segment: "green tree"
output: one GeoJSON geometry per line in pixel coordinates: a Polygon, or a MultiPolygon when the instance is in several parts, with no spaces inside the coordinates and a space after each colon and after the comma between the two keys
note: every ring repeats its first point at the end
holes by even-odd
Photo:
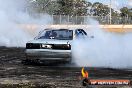
{"type": "Polygon", "coordinates": [[[132,8],[130,9],[129,10],[129,15],[132,19],[132,8]]]}
{"type": "Polygon", "coordinates": [[[130,17],[131,16],[132,18],[132,7],[130,10],[128,7],[124,7],[120,9],[121,12],[121,16],[124,17],[130,17]]]}
{"type": "Polygon", "coordinates": [[[121,13],[121,16],[128,16],[129,12],[129,9],[126,7],[124,7],[120,9],[121,13]]]}
{"type": "Polygon", "coordinates": [[[90,6],[91,4],[92,3],[88,3],[84,0],[57,0],[57,2],[58,2],[60,6],[58,10],[56,12],[57,14],[55,15],[73,15],[71,16],[79,15],[77,16],[87,15],[87,6],[90,6]]]}
{"type": "Polygon", "coordinates": [[[95,16],[107,16],[108,15],[110,10],[108,9],[110,9],[107,5],[103,5],[103,4],[99,2],[95,2],[92,6],[93,14],[95,16]]]}
{"type": "Polygon", "coordinates": [[[57,0],[57,2],[59,5],[59,6],[58,10],[55,11],[55,15],[69,15],[73,13],[71,13],[73,10],[73,0],[57,0]]]}

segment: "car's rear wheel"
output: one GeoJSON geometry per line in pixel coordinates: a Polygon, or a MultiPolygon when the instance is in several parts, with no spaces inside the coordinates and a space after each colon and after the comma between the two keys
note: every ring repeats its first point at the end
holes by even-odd
{"type": "Polygon", "coordinates": [[[22,59],[22,64],[28,65],[33,64],[38,64],[40,62],[38,60],[40,59],[32,59],[32,57],[26,56],[26,57],[23,61],[22,59]]]}

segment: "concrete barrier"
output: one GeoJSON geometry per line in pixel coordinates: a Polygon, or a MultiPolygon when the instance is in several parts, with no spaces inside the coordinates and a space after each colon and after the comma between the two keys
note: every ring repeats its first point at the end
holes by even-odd
{"type": "MultiPolygon", "coordinates": [[[[132,25],[100,25],[98,27],[106,31],[109,31],[109,32],[132,32],[132,25]]],[[[96,27],[96,25],[95,26],[93,25],[91,26],[91,25],[49,25],[49,27],[52,27],[52,28],[85,28],[85,29],[90,29],[90,26],[92,28],[96,27]],[[93,27],[94,26],[94,27],[93,27]]]]}
{"type": "MultiPolygon", "coordinates": [[[[92,25],[43,25],[29,24],[23,24],[18,26],[20,27],[25,31],[31,34],[32,35],[36,35],[36,31],[40,29],[51,28],[69,28],[74,29],[79,28],[83,28],[88,30],[92,28],[96,28],[97,25],[93,26],[95,25],[90,26],[92,25]]],[[[103,29],[105,31],[112,32],[123,33],[132,32],[132,25],[99,25],[99,28],[103,29]]]]}

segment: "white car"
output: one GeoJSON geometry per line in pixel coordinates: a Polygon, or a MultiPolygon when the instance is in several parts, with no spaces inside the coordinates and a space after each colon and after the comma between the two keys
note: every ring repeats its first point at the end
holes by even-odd
{"type": "Polygon", "coordinates": [[[86,37],[87,33],[82,29],[71,30],[69,29],[46,29],[42,31],[41,31],[37,37],[35,37],[35,39],[26,43],[26,52],[25,50],[26,56],[26,61],[36,61],[42,62],[40,61],[48,62],[46,61],[50,62],[55,61],[70,62],[72,58],[71,52],[72,46],[72,42],[76,37],[80,35],[85,35],[86,37]]]}

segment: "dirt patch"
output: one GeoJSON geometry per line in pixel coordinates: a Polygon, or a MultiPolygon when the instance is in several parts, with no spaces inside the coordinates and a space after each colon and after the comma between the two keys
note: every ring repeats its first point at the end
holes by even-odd
{"type": "MultiPolygon", "coordinates": [[[[34,65],[25,65],[20,62],[24,59],[25,59],[24,48],[11,48],[1,47],[0,50],[0,88],[81,88],[83,87],[81,83],[82,82],[80,78],[81,76],[81,67],[76,67],[69,65],[52,66],[34,65]]],[[[94,68],[86,67],[85,69],[89,71],[89,75],[91,79],[128,79],[132,80],[132,70],[130,69],[120,69],[102,68],[94,68]]],[[[96,88],[131,88],[129,87],[108,87],[96,86],[96,88]]]]}

